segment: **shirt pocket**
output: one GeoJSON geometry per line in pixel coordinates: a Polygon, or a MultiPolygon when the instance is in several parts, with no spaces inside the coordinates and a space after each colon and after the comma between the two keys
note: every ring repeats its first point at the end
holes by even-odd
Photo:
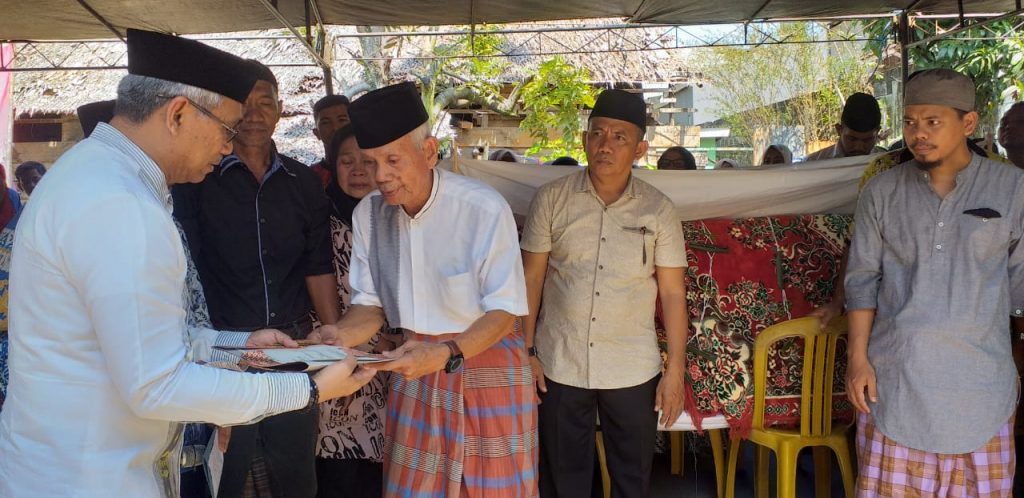
{"type": "Polygon", "coordinates": [[[480,297],[475,275],[469,271],[460,273],[448,276],[442,276],[440,284],[440,295],[442,299],[442,304],[447,313],[456,322],[468,324],[477,319],[483,313],[480,304],[480,297]]]}
{"type": "Polygon", "coordinates": [[[962,240],[966,242],[965,248],[976,261],[988,261],[992,258],[1007,254],[1011,239],[1011,231],[1008,224],[1004,218],[981,218],[969,215],[963,215],[964,219],[960,221],[959,228],[962,240]]]}

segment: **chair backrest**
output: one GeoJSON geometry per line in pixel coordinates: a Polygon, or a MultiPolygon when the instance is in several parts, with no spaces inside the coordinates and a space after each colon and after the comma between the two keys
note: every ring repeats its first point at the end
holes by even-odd
{"type": "Polygon", "coordinates": [[[803,356],[800,417],[800,431],[802,436],[823,436],[832,432],[833,379],[835,372],[837,343],[840,336],[848,332],[846,317],[835,318],[825,329],[821,329],[819,319],[815,317],[806,317],[787,321],[771,326],[759,333],[754,342],[754,408],[752,428],[763,429],[768,372],[767,364],[771,346],[786,338],[803,338],[803,356]]]}

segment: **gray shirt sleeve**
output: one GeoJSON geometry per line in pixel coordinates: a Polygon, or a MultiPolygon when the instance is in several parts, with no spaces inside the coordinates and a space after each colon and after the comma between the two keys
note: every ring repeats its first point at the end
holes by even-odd
{"type": "Polygon", "coordinates": [[[860,196],[854,219],[855,225],[844,282],[846,291],[846,306],[848,310],[863,309],[876,309],[879,286],[881,279],[883,244],[880,227],[877,188],[872,189],[870,183],[860,196]]]}
{"type": "MultiPolygon", "coordinates": [[[[1024,232],[1024,209],[1013,214],[1017,217],[1013,225],[1012,241],[1009,249],[1008,266],[1011,314],[1016,317],[1024,317],[1024,250],[1021,246],[1021,237],[1024,232]]],[[[1021,191],[1022,184],[1018,182],[1015,197],[1019,199],[1024,195],[1021,191]]]]}

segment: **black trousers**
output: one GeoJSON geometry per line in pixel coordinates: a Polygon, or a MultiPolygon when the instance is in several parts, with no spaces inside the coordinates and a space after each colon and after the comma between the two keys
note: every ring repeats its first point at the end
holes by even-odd
{"type": "MultiPolygon", "coordinates": [[[[232,427],[218,491],[219,498],[237,498],[243,496],[246,479],[250,471],[254,457],[259,455],[263,460],[273,498],[315,498],[317,487],[315,450],[319,426],[319,406],[311,409],[288,412],[266,418],[254,424],[232,427]]],[[[296,339],[305,338],[312,329],[312,323],[307,315],[293,322],[270,327],[276,328],[296,339]]]]}
{"type": "Polygon", "coordinates": [[[540,493],[542,498],[571,498],[591,496],[594,477],[595,436],[597,419],[599,415],[605,446],[613,498],[644,498],[648,497],[657,427],[657,414],[654,410],[655,396],[660,375],[640,385],[618,389],[584,389],[560,384],[545,378],[548,392],[540,394],[539,418],[540,448],[540,493]]]}
{"type": "Polygon", "coordinates": [[[318,406],[313,409],[294,411],[267,418],[255,424],[232,427],[228,449],[224,456],[224,465],[217,496],[223,498],[234,498],[243,496],[245,484],[254,456],[261,455],[267,471],[273,498],[314,498],[316,494],[315,448],[319,421],[318,406]]]}
{"type": "Polygon", "coordinates": [[[334,459],[317,457],[316,461],[318,486],[317,498],[381,498],[383,494],[383,463],[360,459],[334,459]]]}

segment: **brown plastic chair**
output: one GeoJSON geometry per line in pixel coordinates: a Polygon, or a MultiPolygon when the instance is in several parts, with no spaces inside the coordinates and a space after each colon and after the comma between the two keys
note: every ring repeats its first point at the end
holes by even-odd
{"type": "MultiPolygon", "coordinates": [[[[821,498],[830,495],[829,471],[831,462],[827,450],[835,452],[842,474],[846,496],[850,498],[854,497],[852,459],[847,435],[848,425],[832,424],[833,385],[838,337],[847,333],[846,317],[836,318],[822,331],[818,317],[808,317],[783,322],[767,328],[756,337],[754,345],[754,399],[752,428],[749,440],[757,445],[755,472],[755,496],[762,498],[768,494],[768,450],[775,452],[777,463],[777,498],[795,498],[797,454],[805,447],[814,447],[816,497],[821,498]],[[802,376],[800,428],[796,429],[765,427],[764,422],[768,354],[772,345],[783,339],[795,337],[804,338],[804,358],[802,376]]],[[[741,440],[736,438],[731,441],[726,484],[726,497],[733,498],[735,491],[735,470],[741,440]]]]}

